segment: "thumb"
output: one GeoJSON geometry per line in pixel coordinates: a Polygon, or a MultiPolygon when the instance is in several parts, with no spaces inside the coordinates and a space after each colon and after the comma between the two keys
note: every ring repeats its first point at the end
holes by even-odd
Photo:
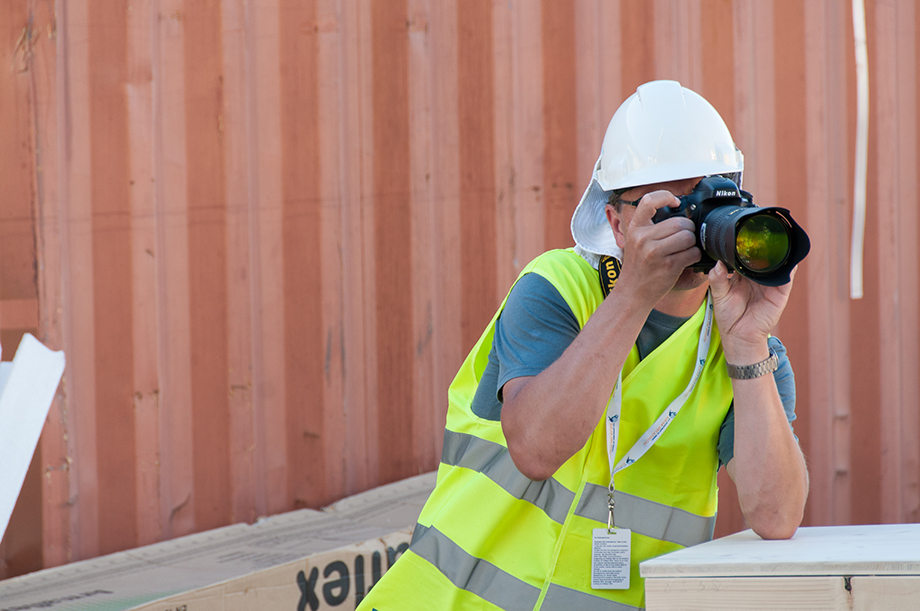
{"type": "Polygon", "coordinates": [[[708,278],[712,294],[714,300],[720,300],[725,297],[729,290],[730,283],[726,266],[722,261],[717,261],[716,265],[712,268],[708,274],[708,278]]]}

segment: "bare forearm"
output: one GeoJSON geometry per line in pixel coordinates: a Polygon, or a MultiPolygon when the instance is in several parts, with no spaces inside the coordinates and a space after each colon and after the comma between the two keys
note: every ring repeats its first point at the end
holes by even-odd
{"type": "Polygon", "coordinates": [[[788,424],[772,374],[754,380],[733,380],[735,419],[734,457],[726,467],[736,485],[743,514],[754,531],[765,539],[779,539],[791,537],[801,522],[808,489],[808,476],[804,458],[788,424]]]}
{"type": "Polygon", "coordinates": [[[514,379],[505,384],[503,391],[502,425],[511,456],[519,470],[531,479],[540,480],[550,477],[562,464],[583,447],[601,418],[618,375],[650,310],[632,303],[615,291],[601,305],[566,351],[551,366],[535,377],[514,379]]]}

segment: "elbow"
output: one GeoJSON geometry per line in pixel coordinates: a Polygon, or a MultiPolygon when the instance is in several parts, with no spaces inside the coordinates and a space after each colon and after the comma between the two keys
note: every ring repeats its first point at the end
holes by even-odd
{"type": "Polygon", "coordinates": [[[797,530],[799,523],[790,522],[785,524],[752,525],[752,530],[763,539],[768,540],[784,540],[792,538],[797,530]]]}
{"type": "Polygon", "coordinates": [[[518,469],[524,477],[532,481],[541,482],[551,478],[553,473],[553,472],[545,469],[535,468],[532,469],[525,467],[525,469],[518,469]]]}
{"type": "Polygon", "coordinates": [[[779,511],[766,515],[762,515],[750,520],[751,529],[764,540],[783,540],[792,538],[797,530],[803,519],[804,515],[804,507],[801,507],[796,510],[784,512],[779,511]]]}
{"type": "Polygon", "coordinates": [[[508,448],[509,454],[517,470],[525,477],[533,481],[543,481],[550,478],[555,473],[556,468],[537,452],[523,444],[514,444],[508,439],[508,448]]]}
{"type": "Polygon", "coordinates": [[[556,439],[554,435],[548,435],[536,425],[532,419],[520,416],[522,411],[515,401],[518,389],[512,389],[511,393],[506,387],[504,407],[502,411],[501,424],[508,452],[517,470],[528,479],[535,481],[542,481],[550,478],[562,464],[554,460],[556,439]]]}
{"type": "Polygon", "coordinates": [[[533,481],[543,481],[550,478],[558,469],[562,465],[555,463],[549,450],[545,445],[535,441],[529,436],[527,431],[507,426],[503,420],[503,426],[508,453],[516,469],[524,476],[533,481]]]}

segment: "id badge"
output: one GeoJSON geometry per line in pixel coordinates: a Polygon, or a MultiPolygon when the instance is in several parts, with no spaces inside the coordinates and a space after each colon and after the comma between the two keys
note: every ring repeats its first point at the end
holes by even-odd
{"type": "Polygon", "coordinates": [[[628,589],[630,585],[630,529],[617,528],[610,534],[606,528],[593,529],[592,554],[592,569],[591,588],[596,589],[628,589]]]}

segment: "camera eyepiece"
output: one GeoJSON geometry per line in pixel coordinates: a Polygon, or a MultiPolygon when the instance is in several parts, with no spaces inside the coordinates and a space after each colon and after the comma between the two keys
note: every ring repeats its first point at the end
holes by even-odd
{"type": "Polygon", "coordinates": [[[720,259],[730,268],[758,283],[768,286],[779,286],[789,282],[792,270],[810,251],[810,241],[804,230],[795,222],[787,209],[776,207],[761,208],[753,205],[753,195],[739,189],[733,181],[718,175],[702,179],[691,194],[679,198],[681,204],[676,208],[665,207],[658,210],[653,219],[656,223],[674,216],[683,216],[693,220],[696,227],[697,245],[703,253],[701,260],[691,268],[707,273],[720,259]]]}

